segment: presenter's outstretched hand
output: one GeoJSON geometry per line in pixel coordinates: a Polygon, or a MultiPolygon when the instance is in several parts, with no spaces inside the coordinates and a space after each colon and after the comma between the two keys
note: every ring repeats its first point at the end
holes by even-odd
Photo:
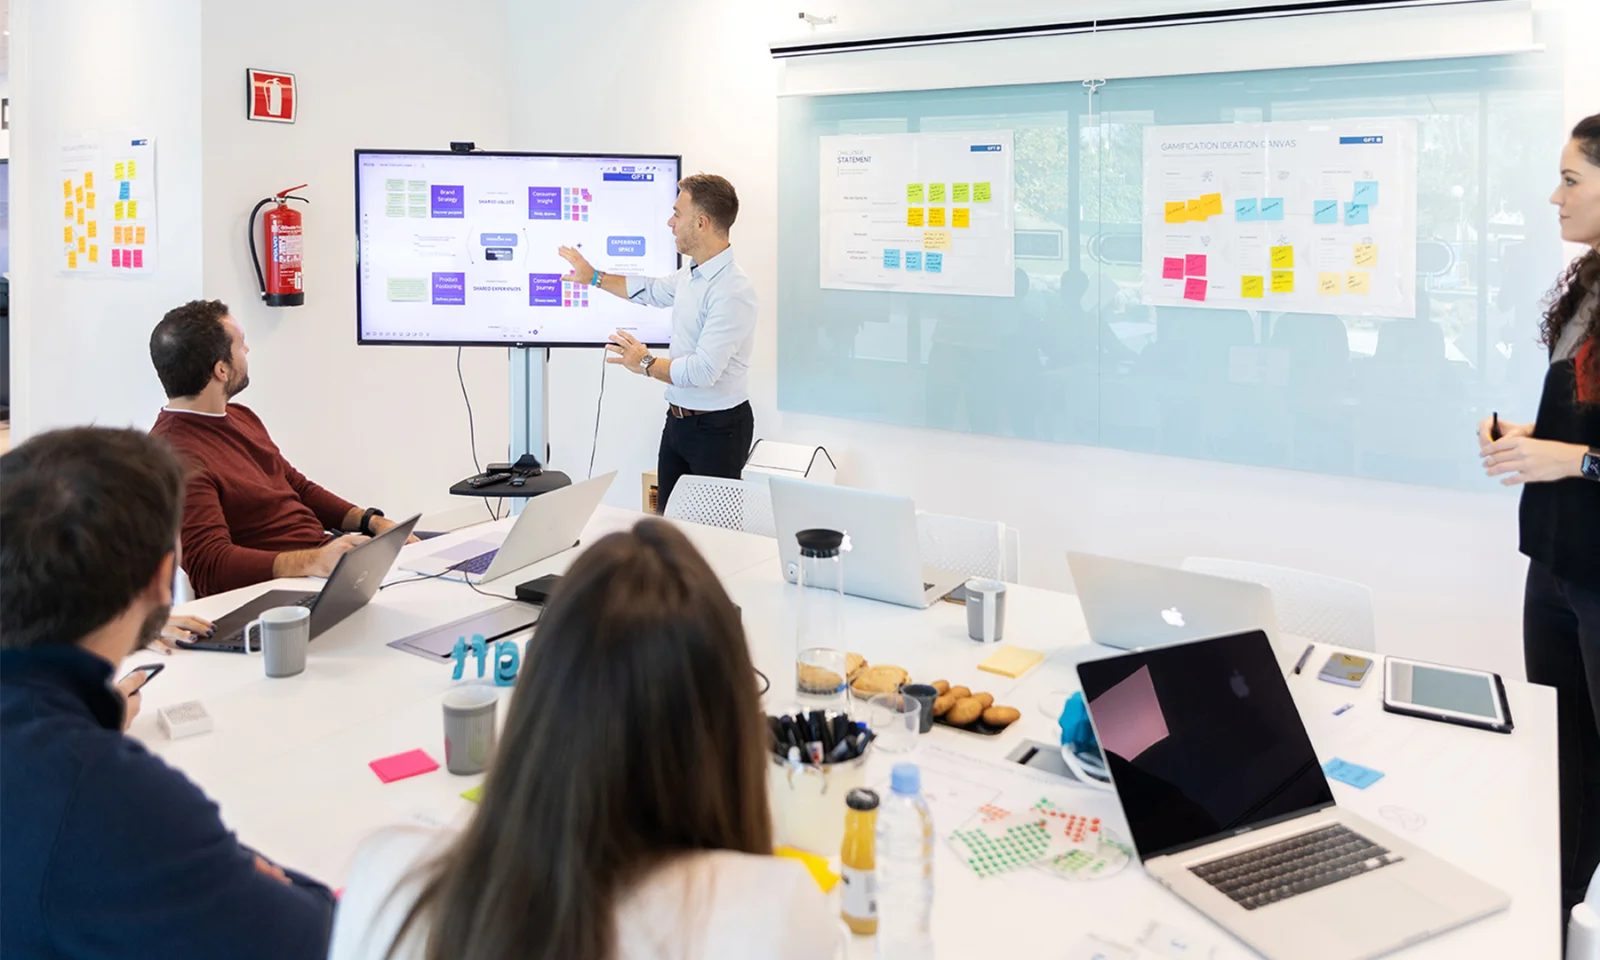
{"type": "MultiPolygon", "coordinates": [[[[1534,424],[1519,424],[1503,419],[1499,419],[1498,424],[1502,439],[1517,437],[1531,437],[1534,429],[1534,424]]],[[[1480,456],[1489,457],[1489,447],[1497,441],[1490,435],[1495,421],[1492,417],[1481,420],[1478,425],[1478,438],[1480,445],[1480,456]]]]}
{"type": "Polygon", "coordinates": [[[569,263],[573,271],[562,278],[566,281],[587,285],[592,282],[595,271],[593,267],[579,251],[573,248],[563,246],[558,249],[558,254],[569,263]]]}
{"type": "Polygon", "coordinates": [[[643,373],[638,366],[648,352],[647,347],[626,331],[618,330],[608,338],[606,363],[619,364],[636,373],[643,373]]]}

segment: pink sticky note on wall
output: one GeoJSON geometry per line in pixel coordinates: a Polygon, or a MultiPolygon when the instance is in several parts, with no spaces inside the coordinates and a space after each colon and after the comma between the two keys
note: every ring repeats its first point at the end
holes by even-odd
{"type": "Polygon", "coordinates": [[[111,265],[115,268],[121,268],[122,264],[122,252],[120,248],[113,248],[111,265]]]}
{"type": "Polygon", "coordinates": [[[1207,285],[1206,279],[1202,277],[1191,277],[1186,280],[1184,295],[1185,300],[1203,301],[1206,299],[1207,285]]]}
{"type": "Polygon", "coordinates": [[[418,749],[369,762],[369,766],[383,782],[387,783],[433,771],[440,766],[425,751],[418,749]]]}
{"type": "Polygon", "coordinates": [[[1163,279],[1183,279],[1184,275],[1185,262],[1183,258],[1175,257],[1167,257],[1163,259],[1163,270],[1162,275],[1163,279]]]}
{"type": "Polygon", "coordinates": [[[142,260],[142,249],[135,249],[131,251],[133,269],[142,269],[143,265],[142,260]]]}
{"type": "Polygon", "coordinates": [[[1185,274],[1188,276],[1205,276],[1207,273],[1207,255],[1188,254],[1185,259],[1185,274]]]}

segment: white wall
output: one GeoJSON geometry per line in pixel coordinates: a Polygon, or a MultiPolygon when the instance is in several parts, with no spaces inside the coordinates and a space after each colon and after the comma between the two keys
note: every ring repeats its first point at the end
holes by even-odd
{"type": "MultiPolygon", "coordinates": [[[[1367,583],[1375,589],[1380,640],[1387,650],[1481,665],[1519,677],[1522,558],[1517,554],[1515,498],[1077,447],[890,426],[778,412],[775,405],[776,243],[776,72],[765,46],[793,10],[739,0],[683,0],[669,5],[632,0],[614,5],[601,32],[583,8],[508,0],[512,38],[553,30],[576,40],[513,62],[513,87],[530,95],[513,99],[511,133],[517,148],[683,152],[687,171],[722,172],[740,189],[741,215],[733,234],[736,255],[756,284],[763,308],[753,377],[758,437],[826,444],[840,463],[842,483],[909,493],[923,509],[999,519],[1022,530],[1025,582],[1069,589],[1064,551],[1071,547],[1173,564],[1189,554],[1243,557],[1319,571],[1367,583]],[[548,105],[534,92],[559,88],[570,106],[559,141],[549,137],[548,105]]],[[[608,500],[637,506],[637,473],[653,467],[662,409],[660,385],[614,370],[609,375],[596,469],[623,471],[608,500]]],[[[593,424],[597,356],[572,352],[553,359],[552,441],[556,457],[586,461],[593,424]]],[[[1595,110],[1600,81],[1594,58],[1569,69],[1570,114],[1595,110]]],[[[1596,37],[1592,2],[1572,0],[1571,36],[1596,37]]],[[[1562,31],[1545,20],[1539,39],[1553,43],[1562,31]]],[[[1473,437],[1462,436],[1463,457],[1473,456],[1473,437]]],[[[1546,15],[1567,0],[1541,2],[1546,15]]]]}
{"type": "MultiPolygon", "coordinates": [[[[456,373],[454,348],[357,347],[355,335],[353,152],[356,148],[446,149],[450,140],[474,140],[487,149],[505,145],[511,97],[507,85],[503,6],[498,0],[457,0],[446,7],[430,0],[285,0],[271,7],[273,22],[291,25],[286,31],[262,28],[262,9],[248,4],[208,4],[203,22],[204,293],[229,303],[249,342],[252,386],[238,399],[260,412],[280,447],[308,475],[355,502],[383,506],[391,516],[466,508],[468,516],[482,516],[481,502],[449,497],[448,486],[473,472],[465,410],[456,373]],[[304,195],[306,306],[272,309],[262,306],[246,240],[248,216],[257,200],[302,182],[304,195]],[[244,119],[244,72],[249,66],[295,73],[301,94],[300,114],[294,125],[253,122],[244,119]]],[[[504,349],[469,349],[462,360],[476,421],[479,456],[485,461],[504,458],[509,428],[508,367],[504,349]]]]}
{"type": "Polygon", "coordinates": [[[13,245],[11,299],[13,428],[17,439],[54,426],[88,422],[147,426],[164,399],[148,359],[149,330],[165,310],[201,291],[200,0],[21,0],[12,7],[11,80],[14,106],[11,175],[13,245]],[[60,247],[58,148],[67,138],[117,130],[156,137],[157,194],[160,206],[159,273],[137,280],[59,275],[54,259],[60,247]]]}

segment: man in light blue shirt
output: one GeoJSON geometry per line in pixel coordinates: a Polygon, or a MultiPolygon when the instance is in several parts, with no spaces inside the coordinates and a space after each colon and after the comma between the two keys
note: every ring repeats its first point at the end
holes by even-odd
{"type": "Polygon", "coordinates": [[[626,277],[597,271],[575,248],[561,247],[559,253],[573,268],[566,281],[591,285],[636,303],[673,310],[668,358],[657,358],[629,332],[619,330],[609,337],[607,362],[667,383],[668,412],[658,455],[658,510],[663,511],[679,478],[686,474],[738,479],[753,439],[753,414],[749,402],[748,378],[759,306],[752,282],[734,261],[728,235],[738,213],[738,198],[731,184],[721,176],[700,174],[682,179],[669,223],[679,253],[689,258],[689,264],[667,278],[626,277]]]}

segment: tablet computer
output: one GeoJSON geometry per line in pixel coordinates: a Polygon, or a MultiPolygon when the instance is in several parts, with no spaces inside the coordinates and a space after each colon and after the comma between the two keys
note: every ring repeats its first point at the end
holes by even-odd
{"type": "Polygon", "coordinates": [[[1389,657],[1385,665],[1384,709],[1390,712],[1506,733],[1512,732],[1513,726],[1502,678],[1498,674],[1389,657]]]}

